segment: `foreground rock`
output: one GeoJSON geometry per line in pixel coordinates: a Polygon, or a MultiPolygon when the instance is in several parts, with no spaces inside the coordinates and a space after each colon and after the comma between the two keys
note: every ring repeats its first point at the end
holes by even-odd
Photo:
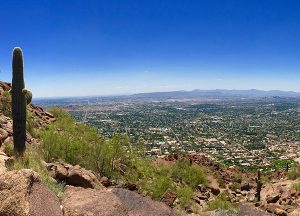
{"type": "Polygon", "coordinates": [[[287,216],[287,212],[283,210],[281,206],[276,204],[269,204],[266,206],[266,210],[271,213],[279,216],[287,216]]]}
{"type": "Polygon", "coordinates": [[[99,190],[87,188],[87,189],[79,187],[67,186],[62,201],[63,208],[63,212],[65,216],[78,216],[85,215],[94,216],[98,215],[109,216],[144,216],[142,215],[150,216],[148,215],[166,216],[173,215],[172,210],[168,207],[162,203],[156,202],[149,199],[145,198],[134,192],[119,188],[119,189],[104,190],[99,190]]]}
{"type": "Polygon", "coordinates": [[[86,188],[98,189],[102,189],[103,187],[101,183],[93,172],[89,170],[87,170],[79,166],[80,165],[73,166],[69,164],[59,163],[51,163],[47,165],[47,169],[51,172],[52,177],[58,181],[64,181],[69,185],[86,188]]]}
{"type": "Polygon", "coordinates": [[[81,167],[77,165],[73,167],[71,167],[68,171],[68,175],[66,181],[68,185],[79,186],[79,187],[90,188],[95,188],[99,189],[103,187],[99,180],[97,179],[96,175],[92,173],[92,172],[81,167]]]}
{"type": "Polygon", "coordinates": [[[31,170],[23,169],[24,170],[4,172],[0,176],[0,216],[41,216],[39,215],[47,216],[62,216],[62,212],[60,208],[60,204],[58,198],[45,186],[41,183],[40,179],[37,174],[31,170]]]}

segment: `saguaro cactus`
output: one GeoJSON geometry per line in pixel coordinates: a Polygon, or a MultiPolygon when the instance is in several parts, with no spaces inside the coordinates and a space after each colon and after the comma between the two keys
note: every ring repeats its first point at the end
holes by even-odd
{"type": "Polygon", "coordinates": [[[25,95],[22,90],[25,89],[23,65],[23,56],[21,48],[16,47],[18,48],[14,48],[13,53],[12,70],[13,68],[12,89],[12,106],[13,128],[14,151],[18,154],[22,155],[25,150],[26,132],[26,100],[25,95]]]}
{"type": "Polygon", "coordinates": [[[256,181],[257,185],[256,192],[257,201],[260,202],[261,197],[260,195],[262,186],[261,177],[261,173],[259,169],[257,171],[257,176],[256,181]]]}

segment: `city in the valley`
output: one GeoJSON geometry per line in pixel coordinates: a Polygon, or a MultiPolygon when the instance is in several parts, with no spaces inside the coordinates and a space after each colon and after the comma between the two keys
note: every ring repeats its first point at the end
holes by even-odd
{"type": "Polygon", "coordinates": [[[126,96],[71,98],[39,100],[35,102],[45,107],[59,105],[67,109],[78,122],[89,124],[97,128],[100,136],[104,138],[109,138],[116,133],[126,133],[130,138],[132,145],[142,146],[141,153],[146,156],[159,157],[180,152],[201,152],[215,160],[224,162],[227,166],[241,166],[250,170],[261,168],[267,170],[281,169],[287,166],[291,166],[300,159],[300,95],[290,92],[266,92],[254,90],[244,91],[216,91],[175,92],[140,94],[126,96]]]}

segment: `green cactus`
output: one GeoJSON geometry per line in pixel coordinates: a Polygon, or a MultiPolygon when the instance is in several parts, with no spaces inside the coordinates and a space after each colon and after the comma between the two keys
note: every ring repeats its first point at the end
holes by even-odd
{"type": "Polygon", "coordinates": [[[257,176],[256,181],[257,185],[256,192],[257,201],[260,202],[261,198],[261,192],[262,186],[261,177],[261,173],[259,169],[257,171],[257,176]]]}
{"type": "Polygon", "coordinates": [[[12,87],[12,106],[13,128],[13,132],[14,150],[17,154],[21,155],[25,152],[26,130],[26,99],[25,95],[23,91],[25,88],[23,69],[23,56],[21,48],[16,47],[13,51],[13,59],[12,66],[13,70],[12,87]]]}

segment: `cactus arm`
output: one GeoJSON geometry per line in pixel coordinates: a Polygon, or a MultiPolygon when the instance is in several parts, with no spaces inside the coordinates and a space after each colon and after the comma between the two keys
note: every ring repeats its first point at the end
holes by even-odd
{"type": "Polygon", "coordinates": [[[25,88],[21,90],[23,91],[21,92],[25,95],[26,103],[27,105],[31,103],[32,99],[32,92],[30,91],[25,88]]]}

